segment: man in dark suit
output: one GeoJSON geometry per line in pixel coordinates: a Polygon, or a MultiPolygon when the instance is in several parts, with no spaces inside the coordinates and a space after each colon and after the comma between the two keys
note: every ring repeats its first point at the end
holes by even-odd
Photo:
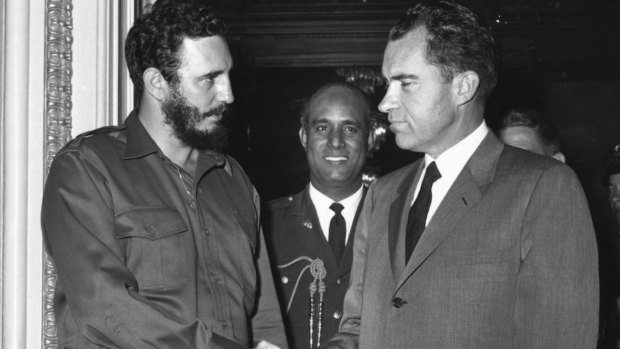
{"type": "Polygon", "coordinates": [[[276,199],[268,204],[269,217],[264,227],[282,307],[291,348],[304,349],[317,347],[322,339],[327,339],[337,331],[342,314],[342,303],[349,280],[352,255],[353,232],[365,192],[362,177],[362,171],[368,150],[374,142],[374,133],[369,131],[370,108],[365,95],[353,85],[342,83],[332,83],[322,87],[311,97],[304,109],[301,119],[300,140],[305,150],[310,171],[310,182],[304,190],[294,195],[276,199]]]}
{"type": "Polygon", "coordinates": [[[596,348],[598,321],[598,278],[596,241],[585,196],[575,173],[561,162],[503,144],[489,130],[483,119],[485,102],[496,84],[496,48],[493,37],[470,10],[454,3],[443,1],[419,4],[412,8],[391,31],[381,67],[389,87],[378,109],[388,113],[398,147],[426,154],[424,158],[379,179],[369,188],[356,231],[351,281],[344,303],[344,313],[338,334],[325,344],[324,348],[444,349],[449,348],[496,349],[596,348]]]}

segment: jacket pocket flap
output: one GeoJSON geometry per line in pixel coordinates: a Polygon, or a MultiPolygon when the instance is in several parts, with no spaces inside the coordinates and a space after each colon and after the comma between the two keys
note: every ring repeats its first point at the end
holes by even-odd
{"type": "Polygon", "coordinates": [[[152,240],[156,240],[188,230],[187,225],[178,212],[168,208],[140,208],[130,210],[117,215],[116,218],[116,225],[115,234],[117,238],[140,237],[152,240]]]}

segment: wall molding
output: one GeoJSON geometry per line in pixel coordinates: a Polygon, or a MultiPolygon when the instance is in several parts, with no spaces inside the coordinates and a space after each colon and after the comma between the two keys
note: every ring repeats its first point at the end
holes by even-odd
{"type": "MultiPolygon", "coordinates": [[[[71,115],[72,105],[72,88],[71,79],[73,75],[72,65],[73,55],[72,47],[73,35],[72,0],[47,0],[46,33],[46,72],[45,81],[46,85],[45,94],[46,101],[45,106],[46,135],[45,140],[45,156],[46,176],[53,160],[58,151],[71,139],[72,121],[71,115]]],[[[54,293],[57,277],[53,264],[46,251],[43,251],[44,255],[43,291],[42,344],[43,349],[56,349],[58,344],[53,305],[54,293]]]]}
{"type": "MultiPolygon", "coordinates": [[[[319,67],[376,66],[381,64],[389,30],[398,20],[410,3],[385,1],[385,3],[349,4],[305,4],[231,5],[222,12],[230,25],[229,35],[243,50],[251,55],[251,60],[256,67],[319,67]]],[[[477,12],[491,25],[502,47],[504,64],[508,67],[522,67],[539,66],[552,69],[560,73],[567,70],[596,70],[592,73],[605,77],[611,68],[619,72],[620,45],[609,45],[609,38],[620,36],[620,4],[598,4],[576,5],[560,1],[552,2],[558,6],[552,6],[524,1],[508,4],[490,4],[481,0],[471,2],[481,8],[477,12]]]]}

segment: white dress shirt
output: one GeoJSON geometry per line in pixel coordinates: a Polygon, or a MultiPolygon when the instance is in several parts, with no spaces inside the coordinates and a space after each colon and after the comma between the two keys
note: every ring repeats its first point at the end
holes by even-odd
{"type": "Polygon", "coordinates": [[[435,161],[441,176],[441,177],[432,184],[432,199],[425,224],[429,222],[440,204],[460,173],[475,151],[489,132],[489,129],[484,120],[479,127],[462,140],[442,153],[435,159],[425,153],[425,167],[416,186],[414,197],[412,204],[417,196],[420,189],[422,180],[425,174],[427,165],[435,161]]]}
{"type": "MultiPolygon", "coordinates": [[[[321,228],[326,240],[328,241],[330,221],[335,214],[335,212],[329,208],[334,202],[334,201],[319,191],[310,183],[309,188],[309,195],[315,207],[321,228]]],[[[354,194],[338,202],[344,207],[341,213],[345,220],[346,224],[346,242],[348,239],[352,224],[355,217],[356,211],[363,195],[363,184],[354,194]]]]}

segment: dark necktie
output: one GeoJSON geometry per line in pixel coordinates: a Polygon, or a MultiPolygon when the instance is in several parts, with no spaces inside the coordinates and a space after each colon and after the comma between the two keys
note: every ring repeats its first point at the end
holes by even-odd
{"type": "Polygon", "coordinates": [[[405,262],[407,263],[412,253],[426,226],[426,222],[428,211],[432,198],[432,186],[435,181],[441,177],[441,175],[437,167],[435,162],[431,162],[427,167],[418,195],[410,209],[407,224],[405,248],[405,262]]]}
{"type": "Polygon", "coordinates": [[[341,213],[344,208],[342,204],[337,203],[333,203],[330,207],[335,213],[330,222],[329,229],[329,234],[328,241],[331,248],[335,256],[339,264],[345,249],[346,227],[346,223],[344,218],[341,213]]]}

